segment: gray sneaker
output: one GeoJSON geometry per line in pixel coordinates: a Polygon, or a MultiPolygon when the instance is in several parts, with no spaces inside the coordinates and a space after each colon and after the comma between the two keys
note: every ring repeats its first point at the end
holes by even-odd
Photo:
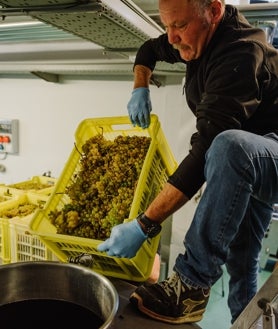
{"type": "Polygon", "coordinates": [[[131,295],[129,300],[134,305],[143,313],[154,319],[164,322],[176,324],[197,322],[201,320],[209,299],[210,289],[196,288],[198,289],[192,288],[183,283],[182,282],[178,274],[174,272],[169,278],[161,282],[152,285],[144,284],[138,287],[131,295]]]}

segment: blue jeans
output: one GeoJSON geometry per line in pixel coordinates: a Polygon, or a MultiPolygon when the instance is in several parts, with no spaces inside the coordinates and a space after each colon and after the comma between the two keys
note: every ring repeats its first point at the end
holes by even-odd
{"type": "Polygon", "coordinates": [[[205,168],[206,186],[195,213],[193,220],[184,240],[185,253],[178,255],[174,268],[180,275],[182,281],[196,287],[210,287],[222,276],[222,265],[226,265],[230,278],[228,303],[231,313],[233,323],[257,291],[258,262],[262,240],[271,220],[274,203],[278,203],[278,136],[274,134],[261,136],[238,130],[228,130],[219,134],[214,140],[206,155],[206,164],[205,168]]]}

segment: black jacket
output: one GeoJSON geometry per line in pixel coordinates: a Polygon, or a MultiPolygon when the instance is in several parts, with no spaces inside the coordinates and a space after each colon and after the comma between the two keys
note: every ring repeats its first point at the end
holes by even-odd
{"type": "Polygon", "coordinates": [[[197,132],[191,136],[191,150],[181,163],[173,175],[169,178],[169,182],[182,191],[187,197],[191,198],[205,182],[204,174],[205,154],[215,136],[222,131],[229,129],[240,129],[262,135],[272,131],[278,134],[278,51],[272,45],[268,44],[263,30],[251,26],[245,18],[232,5],[226,5],[224,17],[209,44],[200,58],[192,61],[186,62],[180,58],[179,52],[170,45],[166,33],[155,39],[148,40],[141,46],[136,56],[135,65],[139,64],[144,65],[153,70],[157,61],[163,61],[171,63],[180,62],[186,63],[186,80],[184,88],[188,105],[196,117],[196,124],[197,132]]]}

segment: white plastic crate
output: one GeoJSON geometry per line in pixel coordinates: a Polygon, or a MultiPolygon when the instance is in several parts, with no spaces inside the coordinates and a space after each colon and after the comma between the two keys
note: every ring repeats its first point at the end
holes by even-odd
{"type": "Polygon", "coordinates": [[[32,235],[29,230],[29,223],[32,217],[25,219],[15,219],[9,222],[8,232],[10,239],[10,262],[35,261],[53,260],[53,261],[58,259],[56,257],[36,235],[32,235]]]}

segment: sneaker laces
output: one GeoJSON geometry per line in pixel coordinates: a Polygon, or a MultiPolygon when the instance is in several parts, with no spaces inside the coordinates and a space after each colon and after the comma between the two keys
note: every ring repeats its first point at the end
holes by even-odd
{"type": "MultiPolygon", "coordinates": [[[[176,303],[178,306],[181,293],[185,291],[185,289],[184,285],[180,279],[179,275],[175,272],[167,279],[161,282],[160,284],[163,289],[168,296],[175,294],[177,299],[176,303]]],[[[189,289],[191,288],[189,287],[188,287],[189,289]]]]}

